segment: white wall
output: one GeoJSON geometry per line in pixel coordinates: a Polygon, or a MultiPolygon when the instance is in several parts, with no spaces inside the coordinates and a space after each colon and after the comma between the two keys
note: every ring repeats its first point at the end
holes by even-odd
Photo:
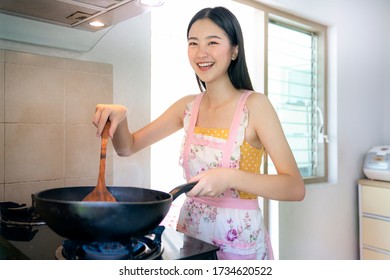
{"type": "MultiPolygon", "coordinates": [[[[390,142],[389,110],[390,104],[389,90],[390,86],[390,47],[388,31],[390,27],[389,19],[385,19],[390,11],[390,2],[386,0],[273,0],[282,8],[300,15],[330,26],[329,42],[330,58],[329,88],[330,146],[330,159],[331,183],[318,185],[307,186],[307,196],[303,202],[295,203],[281,203],[279,208],[280,218],[280,259],[358,259],[357,185],[357,180],[362,177],[362,161],[367,150],[373,146],[390,142]]],[[[0,47],[51,55],[112,63],[114,67],[114,101],[129,106],[129,123],[132,130],[136,129],[150,121],[150,14],[145,14],[119,24],[97,44],[90,53],[78,53],[19,44],[3,43],[0,47]]],[[[148,186],[150,182],[149,159],[149,149],[131,158],[115,159],[115,174],[114,183],[122,185],[137,185],[148,186]]],[[[167,83],[174,83],[171,76],[168,72],[167,83]]]]}
{"type": "Polygon", "coordinates": [[[389,23],[387,16],[390,11],[390,2],[383,0],[354,0],[317,0],[313,1],[293,0],[275,0],[279,7],[330,26],[329,43],[329,102],[328,115],[330,119],[330,182],[326,184],[308,186],[305,201],[297,203],[279,203],[280,231],[280,259],[358,259],[357,179],[362,178],[362,161],[367,150],[373,146],[383,144],[390,141],[388,124],[389,114],[387,109],[390,105],[388,95],[389,82],[385,83],[389,76],[389,71],[388,36],[389,23]]]}
{"type": "MultiPolygon", "coordinates": [[[[151,59],[150,42],[151,38],[150,19],[150,13],[146,13],[118,24],[88,53],[83,55],[83,59],[98,61],[102,61],[113,64],[114,68],[114,103],[122,104],[128,108],[128,121],[130,130],[134,131],[139,129],[150,122],[150,117],[151,113],[150,109],[151,71],[151,59]]],[[[150,187],[150,149],[146,149],[131,157],[120,157],[116,156],[114,159],[114,185],[130,186],[150,187]]]]}
{"type": "MultiPolygon", "coordinates": [[[[390,143],[390,124],[389,126],[390,118],[390,112],[389,108],[390,104],[390,50],[390,36],[386,35],[384,35],[386,39],[386,43],[385,48],[387,50],[385,54],[385,58],[384,58],[386,70],[385,71],[385,86],[384,97],[385,99],[383,104],[384,108],[384,115],[383,119],[384,121],[383,125],[384,133],[384,140],[383,142],[387,144],[390,143]]],[[[384,30],[389,30],[390,26],[390,17],[387,17],[387,23],[386,21],[384,30]]]]}

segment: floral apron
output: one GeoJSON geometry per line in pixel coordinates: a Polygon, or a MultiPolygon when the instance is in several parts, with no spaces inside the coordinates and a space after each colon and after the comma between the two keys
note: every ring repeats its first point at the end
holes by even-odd
{"type": "MultiPolygon", "coordinates": [[[[177,230],[204,241],[218,245],[220,249],[217,253],[219,259],[273,259],[273,253],[268,234],[263,222],[262,215],[257,199],[241,199],[238,192],[234,189],[229,189],[218,197],[187,197],[181,209],[177,226],[177,230]]],[[[198,95],[194,102],[188,104],[184,119],[185,134],[181,151],[180,163],[184,170],[184,174],[187,181],[194,176],[212,168],[239,168],[240,146],[244,140],[246,127],[248,123],[248,110],[245,105],[247,97],[252,93],[247,91],[240,97],[229,132],[227,140],[200,134],[194,134],[200,104],[204,93],[198,95]]]]}

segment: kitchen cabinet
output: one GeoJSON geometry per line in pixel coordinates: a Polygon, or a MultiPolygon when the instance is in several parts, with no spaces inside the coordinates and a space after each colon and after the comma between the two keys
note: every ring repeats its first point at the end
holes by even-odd
{"type": "Polygon", "coordinates": [[[368,180],[364,179],[359,181],[359,233],[360,255],[360,259],[365,260],[377,259],[386,260],[390,260],[390,182],[368,180]]]}

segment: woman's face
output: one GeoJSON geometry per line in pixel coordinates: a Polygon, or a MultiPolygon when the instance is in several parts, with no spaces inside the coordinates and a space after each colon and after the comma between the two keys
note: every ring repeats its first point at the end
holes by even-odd
{"type": "Polygon", "coordinates": [[[193,23],[189,31],[188,38],[188,55],[191,65],[200,79],[207,84],[217,81],[222,78],[228,77],[227,70],[232,60],[237,54],[237,47],[233,47],[230,42],[229,39],[224,31],[209,19],[202,19],[193,23]]]}

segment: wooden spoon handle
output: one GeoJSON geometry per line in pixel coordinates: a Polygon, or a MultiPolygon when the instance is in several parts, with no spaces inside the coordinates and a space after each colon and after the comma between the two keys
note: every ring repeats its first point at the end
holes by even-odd
{"type": "Polygon", "coordinates": [[[100,161],[98,181],[96,186],[91,193],[88,194],[82,201],[101,201],[116,202],[115,198],[108,190],[106,186],[105,179],[106,154],[108,138],[108,134],[111,122],[107,121],[101,135],[101,146],[100,161]]]}
{"type": "Polygon", "coordinates": [[[106,186],[105,179],[106,156],[106,155],[108,139],[108,135],[110,127],[110,121],[107,121],[101,135],[101,144],[100,161],[99,172],[98,181],[98,185],[100,188],[106,186]]]}

